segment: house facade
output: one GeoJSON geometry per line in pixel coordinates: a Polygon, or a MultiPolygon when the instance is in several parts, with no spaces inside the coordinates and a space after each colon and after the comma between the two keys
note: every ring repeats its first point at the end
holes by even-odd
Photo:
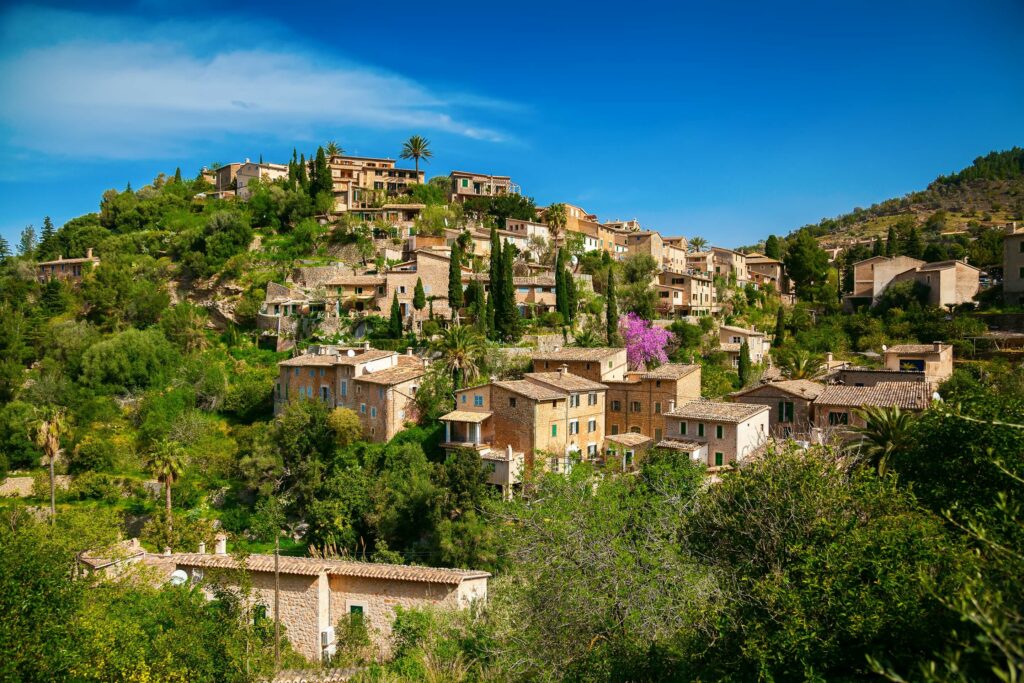
{"type": "Polygon", "coordinates": [[[713,258],[713,274],[720,276],[729,281],[734,277],[737,285],[743,285],[749,280],[745,254],[721,247],[712,247],[711,251],[713,258]]]}
{"type": "Polygon", "coordinates": [[[748,344],[751,363],[759,364],[764,362],[770,349],[770,345],[765,334],[757,331],[733,326],[722,325],[719,329],[719,338],[722,351],[728,355],[734,368],[738,368],[741,347],[744,342],[748,344]]]}
{"type": "Polygon", "coordinates": [[[758,385],[732,394],[733,401],[749,405],[763,406],[768,408],[769,428],[770,435],[777,438],[808,438],[814,425],[813,414],[814,402],[826,385],[808,380],[785,380],[758,385]]]}
{"type": "Polygon", "coordinates": [[[1003,293],[1005,302],[1010,305],[1024,304],[1024,226],[1018,226],[1017,221],[1007,226],[1003,244],[1003,258],[1002,262],[1003,270],[1003,293]]]}
{"type": "Polygon", "coordinates": [[[680,405],[700,398],[701,370],[699,365],[668,363],[647,372],[628,372],[622,380],[604,379],[603,383],[608,387],[605,422],[608,435],[641,434],[651,438],[655,442],[660,442],[666,433],[665,412],[671,405],[680,405]]]}
{"type": "Polygon", "coordinates": [[[927,383],[934,387],[951,376],[953,372],[953,345],[938,342],[931,344],[915,344],[897,345],[883,348],[884,369],[891,371],[912,372],[923,372],[927,383]]]}
{"type": "Polygon", "coordinates": [[[387,202],[386,198],[399,196],[405,194],[410,186],[424,183],[425,172],[396,167],[395,160],[386,158],[361,157],[341,155],[333,155],[328,158],[328,165],[333,183],[334,211],[340,213],[357,210],[380,208],[387,202]]]}
{"type": "Polygon", "coordinates": [[[450,202],[462,202],[470,198],[484,196],[489,197],[518,192],[518,187],[511,180],[509,176],[483,174],[458,171],[452,171],[449,176],[449,188],[450,202]]]}
{"type": "Polygon", "coordinates": [[[927,384],[918,382],[881,382],[872,386],[856,386],[828,385],[819,394],[815,400],[813,410],[815,426],[819,433],[818,439],[823,440],[829,433],[836,433],[844,437],[849,436],[849,427],[865,427],[865,421],[858,411],[869,406],[888,408],[897,407],[905,411],[921,412],[930,405],[932,392],[927,384]]]}
{"type": "Polygon", "coordinates": [[[742,462],[761,453],[769,436],[769,406],[723,402],[698,399],[679,406],[671,405],[665,415],[665,437],[658,446],[690,453],[690,457],[703,463],[709,467],[722,467],[742,462]]]}
{"type": "Polygon", "coordinates": [[[93,248],[86,248],[86,255],[82,258],[63,258],[60,254],[56,260],[40,262],[36,264],[36,276],[39,282],[45,282],[51,279],[55,279],[70,283],[78,283],[87,272],[99,265],[100,261],[98,257],[93,256],[93,248]]]}

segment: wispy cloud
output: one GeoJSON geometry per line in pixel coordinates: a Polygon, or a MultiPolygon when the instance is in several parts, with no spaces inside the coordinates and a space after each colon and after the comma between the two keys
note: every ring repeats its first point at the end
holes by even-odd
{"type": "Polygon", "coordinates": [[[496,143],[508,139],[505,133],[474,121],[472,114],[502,108],[502,103],[472,93],[444,92],[402,76],[359,63],[321,57],[301,48],[301,41],[268,26],[173,21],[152,23],[134,19],[25,7],[6,12],[0,19],[0,120],[10,148],[49,155],[87,155],[110,158],[134,157],[143,149],[148,157],[177,156],[210,141],[233,136],[277,136],[286,139],[309,137],[316,129],[354,127],[442,132],[496,143]]]}

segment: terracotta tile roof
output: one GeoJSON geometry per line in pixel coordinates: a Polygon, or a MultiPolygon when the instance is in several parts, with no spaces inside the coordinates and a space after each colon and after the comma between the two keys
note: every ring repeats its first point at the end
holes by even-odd
{"type": "Polygon", "coordinates": [[[702,419],[712,421],[731,422],[738,423],[746,420],[758,414],[769,410],[768,406],[737,403],[731,403],[699,399],[677,407],[673,410],[663,413],[667,416],[672,416],[687,419],[702,419]]]}
{"type": "MultiPolygon", "coordinates": [[[[339,560],[326,560],[317,558],[280,556],[279,569],[282,574],[316,576],[323,572],[330,575],[447,584],[457,584],[467,579],[490,577],[489,572],[403,565],[380,564],[339,560]]],[[[174,554],[169,558],[179,566],[215,569],[237,569],[239,565],[234,556],[213,554],[182,554],[174,554]]],[[[270,555],[254,555],[246,557],[245,566],[249,571],[274,572],[274,557],[270,555]]]]}
{"type": "Polygon", "coordinates": [[[350,276],[341,276],[328,280],[325,284],[334,286],[345,285],[352,285],[356,286],[361,285],[384,285],[387,279],[382,275],[352,275],[350,276]]]}
{"type": "Polygon", "coordinates": [[[657,445],[658,448],[662,448],[681,451],[691,453],[699,450],[707,444],[693,441],[685,441],[669,439],[661,440],[657,445]]]}
{"type": "Polygon", "coordinates": [[[401,365],[383,370],[365,374],[354,378],[355,381],[384,385],[395,385],[415,379],[424,375],[426,371],[420,363],[418,367],[406,365],[401,365]]]}
{"type": "Polygon", "coordinates": [[[743,334],[749,336],[759,336],[763,337],[765,333],[754,330],[751,330],[735,326],[722,325],[719,329],[743,334]]]}
{"type": "Polygon", "coordinates": [[[93,256],[94,257],[68,258],[64,258],[59,260],[40,262],[36,264],[37,267],[53,265],[87,263],[99,263],[100,259],[97,257],[93,256]]]}
{"type": "MultiPolygon", "coordinates": [[[[885,353],[910,354],[919,354],[936,353],[934,344],[905,344],[901,345],[895,345],[887,348],[885,353]]],[[[941,348],[946,348],[950,345],[942,344],[941,348]]]]}
{"type": "Polygon", "coordinates": [[[98,569],[127,560],[134,559],[146,555],[146,551],[139,545],[138,539],[129,539],[118,543],[111,547],[104,549],[97,549],[84,551],[79,556],[79,561],[94,569],[98,569]]]}
{"type": "Polygon", "coordinates": [[[607,359],[625,350],[624,349],[611,347],[587,348],[567,347],[555,351],[547,352],[539,352],[533,355],[533,360],[550,361],[599,361],[607,359]]]}
{"type": "Polygon", "coordinates": [[[397,354],[393,351],[373,349],[355,349],[339,348],[337,353],[308,353],[282,361],[277,365],[292,367],[350,365],[376,360],[397,354]],[[349,350],[355,351],[351,357],[346,354],[349,350]]]}
{"type": "Polygon", "coordinates": [[[305,354],[284,360],[278,363],[279,366],[292,367],[310,367],[314,366],[323,367],[335,365],[337,356],[333,355],[305,354]]]}
{"type": "Polygon", "coordinates": [[[489,411],[483,411],[479,412],[462,410],[456,410],[438,418],[441,421],[467,422],[474,423],[481,423],[493,414],[489,411]]]}
{"type": "Polygon", "coordinates": [[[556,283],[554,275],[537,275],[539,276],[521,277],[513,277],[513,284],[516,286],[539,286],[554,287],[556,283]]]}
{"type": "Polygon", "coordinates": [[[606,435],[605,438],[606,441],[626,446],[635,447],[652,441],[652,438],[641,433],[630,432],[616,435],[606,435]]]}
{"type": "Polygon", "coordinates": [[[562,399],[566,397],[566,392],[553,389],[541,384],[525,380],[495,381],[493,385],[537,401],[558,400],[562,399]]]}
{"type": "Polygon", "coordinates": [[[562,389],[566,391],[602,391],[607,389],[606,385],[599,383],[571,373],[549,372],[538,372],[534,373],[526,373],[525,377],[530,381],[538,382],[555,389],[562,389]]]}
{"type": "Polygon", "coordinates": [[[931,393],[927,385],[919,382],[881,382],[874,386],[866,387],[835,385],[827,386],[819,395],[815,401],[815,405],[823,405],[849,407],[877,406],[882,407],[898,407],[909,410],[924,410],[930,405],[931,393]]]}
{"type": "Polygon", "coordinates": [[[700,366],[691,364],[671,363],[666,363],[642,374],[642,379],[660,379],[677,380],[687,376],[694,372],[699,370],[700,366]]]}
{"type": "Polygon", "coordinates": [[[741,397],[767,389],[776,389],[798,397],[810,400],[814,400],[821,392],[826,387],[823,384],[809,380],[800,379],[796,380],[785,380],[766,383],[733,393],[732,396],[737,397],[741,397]]]}

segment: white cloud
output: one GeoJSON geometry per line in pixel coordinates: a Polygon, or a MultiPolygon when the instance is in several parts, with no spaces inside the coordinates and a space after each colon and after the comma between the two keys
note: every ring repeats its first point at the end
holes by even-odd
{"type": "Polygon", "coordinates": [[[143,149],[148,157],[177,156],[211,141],[231,136],[277,136],[283,139],[309,138],[317,129],[362,128],[398,129],[413,132],[441,132],[494,142],[507,139],[500,131],[473,123],[466,111],[501,109],[502,103],[468,93],[444,93],[398,75],[357,63],[322,59],[301,48],[300,41],[268,26],[180,22],[147,23],[138,20],[23,7],[9,12],[0,19],[0,39],[6,47],[0,55],[0,121],[12,148],[49,155],[87,155],[111,158],[137,157],[143,149]]]}

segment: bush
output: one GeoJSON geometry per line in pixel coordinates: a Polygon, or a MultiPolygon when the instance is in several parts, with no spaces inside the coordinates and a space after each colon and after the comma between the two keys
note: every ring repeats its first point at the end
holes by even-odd
{"type": "Polygon", "coordinates": [[[122,393],[145,388],[166,381],[178,354],[159,329],[151,328],[144,331],[131,329],[94,344],[84,354],[82,363],[83,367],[82,382],[87,386],[100,391],[111,393],[122,393]]]}
{"type": "Polygon", "coordinates": [[[115,478],[107,474],[96,472],[84,472],[73,479],[68,492],[68,498],[82,500],[99,500],[107,502],[115,502],[121,498],[123,494],[122,487],[115,478]]]}

